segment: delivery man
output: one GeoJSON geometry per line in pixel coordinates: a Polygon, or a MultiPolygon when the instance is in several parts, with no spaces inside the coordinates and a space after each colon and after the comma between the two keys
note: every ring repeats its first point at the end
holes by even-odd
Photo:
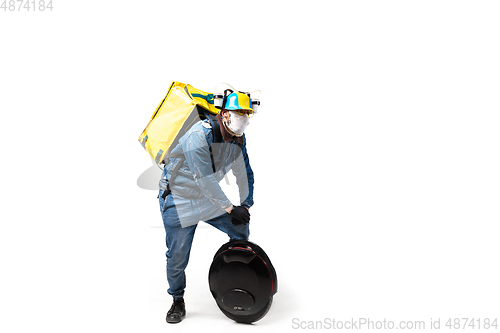
{"type": "Polygon", "coordinates": [[[216,117],[216,121],[202,120],[195,124],[180,138],[179,143],[173,150],[164,168],[159,185],[159,202],[166,235],[166,268],[169,287],[168,292],[173,298],[173,303],[165,318],[168,323],[179,323],[185,316],[184,292],[186,285],[185,269],[188,263],[194,234],[199,221],[203,221],[226,233],[232,240],[239,239],[248,240],[250,215],[249,210],[253,203],[253,193],[254,177],[247,154],[244,131],[254,113],[249,95],[238,92],[234,92],[228,95],[220,112],[216,117]],[[218,184],[229,170],[233,172],[239,189],[240,199],[239,204],[232,204],[218,184]]]}

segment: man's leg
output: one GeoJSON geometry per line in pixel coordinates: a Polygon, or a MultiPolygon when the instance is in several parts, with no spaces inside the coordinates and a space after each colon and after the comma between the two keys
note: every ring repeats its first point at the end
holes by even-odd
{"type": "Polygon", "coordinates": [[[249,223],[245,225],[242,224],[238,225],[233,225],[231,221],[232,217],[227,213],[212,219],[205,221],[207,223],[220,230],[224,232],[229,236],[230,240],[248,240],[249,236],[249,223]]]}
{"type": "Polygon", "coordinates": [[[192,242],[195,233],[196,225],[194,225],[186,228],[165,226],[166,234],[166,244],[167,248],[166,255],[166,260],[167,278],[169,285],[168,293],[175,299],[183,297],[186,284],[185,270],[187,266],[189,259],[192,242]]]}
{"type": "Polygon", "coordinates": [[[171,195],[168,195],[166,204],[160,196],[160,206],[166,234],[166,244],[167,248],[166,255],[166,268],[167,278],[169,285],[168,293],[175,299],[179,299],[183,297],[186,284],[185,270],[189,260],[190,252],[195,231],[197,225],[193,225],[185,228],[181,227],[180,221],[171,195]]]}

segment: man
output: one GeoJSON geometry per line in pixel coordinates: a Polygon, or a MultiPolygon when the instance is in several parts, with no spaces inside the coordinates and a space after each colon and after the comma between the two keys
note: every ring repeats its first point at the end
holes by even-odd
{"type": "Polygon", "coordinates": [[[238,239],[248,240],[250,215],[249,209],[253,204],[253,190],[254,178],[247,154],[245,137],[243,133],[253,113],[250,98],[245,94],[237,92],[229,94],[220,112],[212,123],[207,119],[196,123],[180,138],[179,143],[172,151],[163,172],[160,182],[159,202],[166,233],[167,278],[169,285],[168,293],[173,296],[173,303],[165,318],[168,323],[178,323],[185,317],[184,290],[186,286],[185,269],[188,263],[193,238],[198,221],[203,221],[226,233],[231,240],[238,239]],[[233,205],[223,192],[219,183],[230,169],[235,174],[240,196],[240,205],[233,205]]]}

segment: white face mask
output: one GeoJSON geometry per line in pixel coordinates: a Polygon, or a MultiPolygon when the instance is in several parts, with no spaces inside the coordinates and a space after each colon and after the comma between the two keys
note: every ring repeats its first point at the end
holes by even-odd
{"type": "Polygon", "coordinates": [[[229,129],[229,130],[235,134],[235,136],[242,136],[244,131],[249,124],[249,118],[246,114],[242,115],[240,115],[236,112],[232,111],[229,111],[229,118],[226,122],[225,120],[226,125],[229,129]]]}

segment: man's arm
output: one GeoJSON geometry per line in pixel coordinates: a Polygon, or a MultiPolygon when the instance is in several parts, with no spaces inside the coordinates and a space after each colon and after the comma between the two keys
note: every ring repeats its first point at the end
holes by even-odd
{"type": "Polygon", "coordinates": [[[232,170],[233,174],[236,178],[236,181],[239,188],[240,197],[241,205],[249,209],[254,203],[253,199],[254,183],[254,176],[252,168],[251,168],[246,147],[246,140],[244,140],[244,144],[241,146],[242,150],[235,162],[233,163],[232,170]]]}

